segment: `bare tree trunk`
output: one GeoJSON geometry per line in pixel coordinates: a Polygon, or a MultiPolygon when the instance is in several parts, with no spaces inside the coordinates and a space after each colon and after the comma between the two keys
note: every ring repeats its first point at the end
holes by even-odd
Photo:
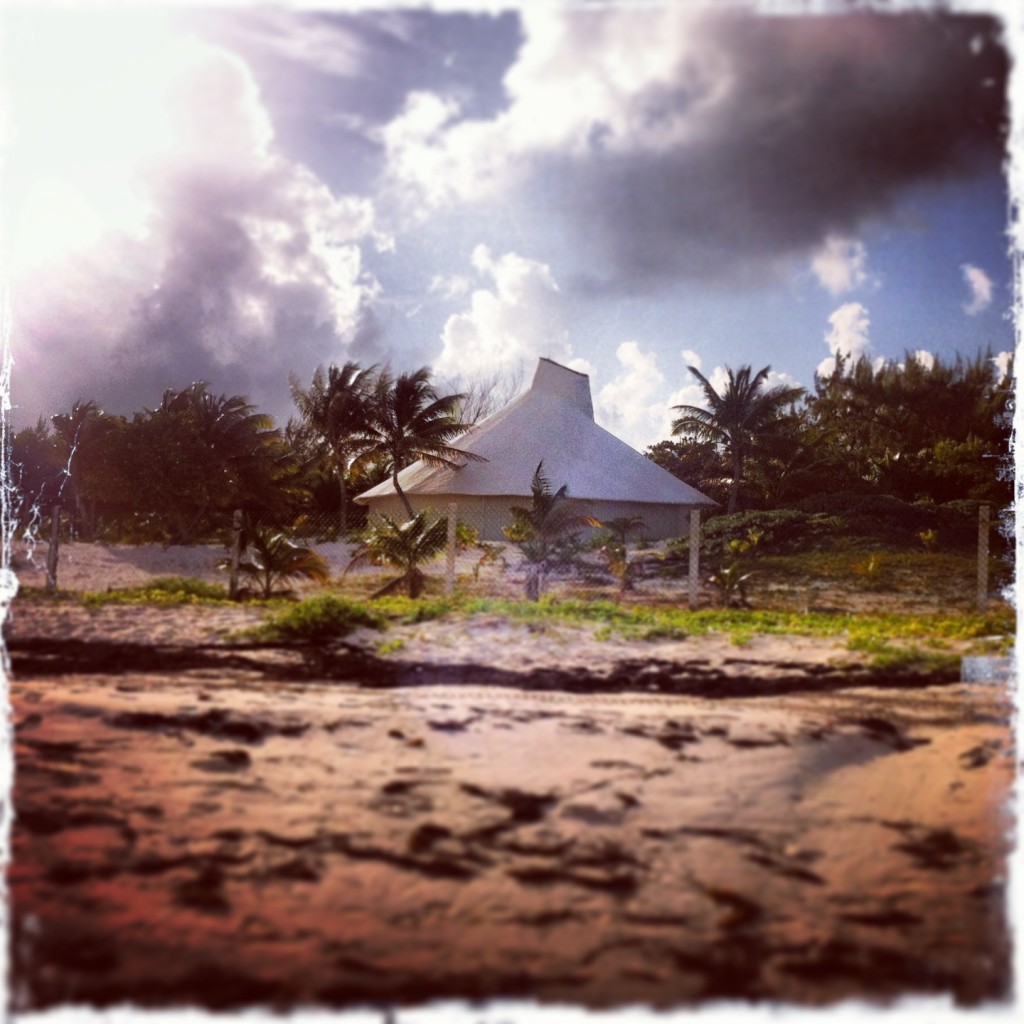
{"type": "Polygon", "coordinates": [[[243,514],[241,510],[235,510],[233,514],[231,564],[229,582],[229,598],[236,601],[238,595],[238,578],[241,550],[241,543],[243,514]]]}
{"type": "Polygon", "coordinates": [[[454,594],[457,546],[457,506],[453,503],[449,503],[448,508],[446,551],[445,595],[450,596],[454,594]]]}
{"type": "Polygon", "coordinates": [[[732,514],[737,510],[742,471],[742,456],[734,455],[732,461],[732,471],[733,477],[727,509],[727,513],[732,514]]]}
{"type": "Polygon", "coordinates": [[[700,511],[697,507],[690,510],[689,569],[689,607],[693,609],[697,608],[699,601],[700,585],[699,568],[700,530],[700,511]]]}
{"type": "Polygon", "coordinates": [[[340,529],[342,537],[347,536],[348,526],[348,507],[347,486],[345,476],[344,468],[340,463],[338,467],[339,479],[340,505],[340,529]]]}
{"type": "Polygon", "coordinates": [[[407,496],[398,483],[398,471],[396,467],[392,472],[392,480],[396,493],[401,501],[409,520],[413,519],[415,514],[407,496]]]}
{"type": "Polygon", "coordinates": [[[979,509],[978,528],[977,583],[977,608],[979,613],[983,613],[987,602],[988,590],[989,525],[989,505],[981,505],[979,509]]]}
{"type": "Polygon", "coordinates": [[[538,565],[534,563],[530,563],[527,569],[525,588],[526,599],[530,601],[535,601],[539,600],[541,590],[540,569],[538,565]]]}
{"type": "Polygon", "coordinates": [[[51,593],[56,590],[57,582],[57,570],[59,558],[61,507],[59,505],[52,507],[51,534],[47,558],[46,581],[46,590],[51,593]]]}

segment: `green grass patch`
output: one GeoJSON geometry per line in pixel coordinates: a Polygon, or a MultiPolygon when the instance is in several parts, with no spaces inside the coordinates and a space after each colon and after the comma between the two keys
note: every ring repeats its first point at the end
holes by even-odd
{"type": "MultiPolygon", "coordinates": [[[[759,578],[775,585],[806,586],[815,582],[831,584],[843,591],[888,590],[910,594],[943,594],[959,590],[965,607],[974,602],[977,560],[975,555],[944,551],[913,551],[855,550],[838,547],[832,549],[794,554],[758,554],[749,561],[758,568],[759,578]]],[[[1013,567],[1009,561],[994,557],[989,560],[989,577],[994,590],[1009,582],[1013,567]]]]}
{"type": "Polygon", "coordinates": [[[870,615],[861,614],[847,616],[851,621],[849,628],[852,641],[875,639],[921,639],[930,638],[937,641],[963,641],[983,637],[1012,635],[1016,629],[1014,612],[1004,606],[983,614],[976,613],[921,615],[910,615],[893,613],[870,615]]]}
{"type": "Polygon", "coordinates": [[[211,604],[219,605],[236,603],[229,600],[227,588],[223,585],[194,578],[174,577],[160,577],[140,586],[110,589],[105,591],[85,592],[77,596],[85,607],[96,607],[112,604],[142,604],[160,606],[211,604]]]}
{"type": "Polygon", "coordinates": [[[681,641],[687,639],[689,633],[682,627],[670,624],[645,626],[639,633],[641,639],[652,641],[662,640],[681,641]]]}
{"type": "Polygon", "coordinates": [[[342,638],[355,629],[362,626],[378,629],[386,628],[386,618],[378,611],[363,604],[332,595],[319,595],[290,606],[272,616],[260,626],[244,631],[244,635],[256,639],[319,642],[342,638]]]}
{"type": "Polygon", "coordinates": [[[852,650],[869,650],[872,655],[868,663],[872,669],[898,672],[910,672],[933,673],[959,669],[961,661],[960,655],[931,650],[924,651],[916,645],[900,647],[878,641],[867,647],[855,647],[852,642],[846,646],[852,650]]]}
{"type": "Polygon", "coordinates": [[[855,650],[865,650],[873,643],[885,643],[896,640],[930,642],[935,646],[985,637],[1013,635],[1016,621],[1012,609],[1000,606],[983,615],[969,612],[934,615],[746,609],[704,609],[696,610],[621,604],[609,601],[560,600],[549,597],[533,602],[463,597],[418,599],[388,598],[372,602],[371,607],[397,623],[420,623],[451,616],[466,617],[476,614],[496,615],[527,623],[596,625],[595,636],[602,640],[617,635],[632,639],[678,639],[715,633],[727,635],[741,645],[757,635],[791,635],[847,638],[855,650]]]}
{"type": "Polygon", "coordinates": [[[413,599],[403,596],[391,596],[375,599],[372,603],[372,607],[384,616],[404,624],[413,624],[440,619],[461,610],[465,602],[457,598],[433,597],[429,596],[413,599]]]}

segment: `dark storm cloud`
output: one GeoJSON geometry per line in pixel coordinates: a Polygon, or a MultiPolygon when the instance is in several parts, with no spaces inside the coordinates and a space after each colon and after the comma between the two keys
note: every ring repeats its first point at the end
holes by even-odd
{"type": "Polygon", "coordinates": [[[333,185],[353,191],[370,191],[381,169],[379,127],[397,115],[410,91],[435,90],[460,97],[464,116],[491,116],[504,102],[501,75],[514,58],[520,41],[518,16],[514,13],[433,12],[428,10],[359,11],[355,12],[295,11],[255,8],[241,12],[187,12],[182,21],[200,27],[206,36],[240,55],[259,71],[263,99],[276,124],[282,146],[333,185]],[[339,147],[344,148],[345,160],[339,160],[339,147]]]}
{"type": "Polygon", "coordinates": [[[265,195],[257,191],[245,203],[245,190],[236,190],[222,182],[181,184],[168,210],[164,248],[166,255],[158,287],[137,296],[129,325],[118,340],[113,359],[134,378],[114,388],[114,394],[148,392],[156,402],[165,387],[181,387],[196,379],[209,380],[216,390],[244,393],[280,417],[288,413],[287,380],[290,371],[305,377],[318,363],[347,358],[373,358],[374,337],[364,326],[373,287],[358,268],[359,250],[349,245],[354,263],[347,279],[333,280],[311,251],[312,244],[300,211],[281,210],[272,214],[262,207],[275,197],[274,184],[267,181],[265,195]],[[262,218],[283,236],[274,246],[260,238],[251,222],[262,218]],[[279,279],[276,268],[287,270],[305,267],[290,279],[279,279]],[[339,323],[334,301],[345,302],[344,323],[339,323]]]}
{"type": "Polygon", "coordinates": [[[631,103],[651,125],[670,121],[726,80],[727,90],[694,137],[659,151],[606,145],[606,127],[595,123],[586,155],[569,159],[547,153],[541,173],[560,207],[609,261],[601,277],[638,287],[681,273],[698,278],[737,282],[764,276],[790,256],[807,254],[831,233],[855,232],[862,221],[889,212],[908,185],[961,178],[998,165],[1004,154],[1008,60],[998,41],[998,25],[990,18],[917,14],[890,16],[864,14],[827,18],[780,18],[735,14],[702,18],[696,27],[695,48],[717,58],[715,76],[703,79],[683,60],[672,85],[661,83],[631,97],[631,103]]]}
{"type": "MultiPolygon", "coordinates": [[[[265,398],[282,391],[289,371],[309,368],[351,340],[360,314],[358,295],[352,295],[351,332],[342,337],[334,322],[328,278],[309,254],[311,244],[302,210],[279,207],[284,181],[271,172],[243,186],[229,179],[175,176],[162,191],[161,248],[165,256],[157,287],[137,296],[130,324],[118,342],[118,356],[155,384],[180,386],[195,378],[229,382],[231,387],[265,398]],[[277,280],[274,265],[287,269],[307,261],[311,268],[298,280],[277,280]],[[280,237],[273,246],[260,237],[258,224],[269,225],[280,237]]],[[[338,285],[358,290],[357,276],[338,285]]]]}

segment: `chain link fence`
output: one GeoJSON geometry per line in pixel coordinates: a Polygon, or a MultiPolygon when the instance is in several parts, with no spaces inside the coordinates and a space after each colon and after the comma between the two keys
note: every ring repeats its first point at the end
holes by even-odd
{"type": "Polygon", "coordinates": [[[682,604],[694,601],[698,567],[691,554],[697,548],[682,541],[651,541],[640,520],[574,522],[569,528],[550,532],[517,530],[511,512],[492,509],[480,515],[450,507],[424,510],[412,523],[398,514],[390,520],[397,530],[375,517],[368,528],[339,536],[336,518],[305,516],[288,525],[242,519],[241,529],[227,528],[220,537],[191,545],[132,544],[83,540],[57,512],[21,532],[12,546],[12,565],[21,587],[82,593],[145,586],[160,578],[180,577],[231,586],[233,553],[238,546],[235,592],[259,594],[276,563],[279,570],[266,593],[290,592],[301,597],[325,589],[360,599],[384,592],[432,595],[455,594],[514,599],[535,599],[545,594],[562,598],[682,604]],[[314,559],[295,559],[298,552],[312,552],[314,559]]]}
{"type": "MultiPolygon", "coordinates": [[[[220,534],[191,545],[137,544],[84,540],[60,514],[37,519],[32,529],[21,529],[12,546],[12,566],[21,588],[83,592],[145,587],[160,578],[181,577],[221,585],[236,596],[288,593],[303,597],[326,589],[359,600],[387,593],[421,596],[461,595],[518,600],[542,597],[693,607],[746,601],[745,581],[752,563],[744,542],[722,532],[723,517],[704,522],[695,512],[679,509],[677,535],[666,540],[651,537],[641,516],[592,519],[582,506],[560,521],[529,524],[513,513],[513,498],[506,503],[419,509],[414,519],[393,509],[390,517],[372,516],[368,527],[341,534],[336,516],[303,515],[289,523],[242,520],[239,530],[227,523],[220,534]]],[[[990,597],[990,518],[987,506],[963,512],[962,532],[976,533],[977,579],[957,584],[957,594],[983,608],[990,597]]],[[[774,535],[772,551],[784,551],[788,529],[806,537],[809,528],[831,529],[828,516],[799,517],[795,512],[761,513],[773,523],[764,536],[774,535]]],[[[865,589],[876,583],[870,572],[888,559],[884,553],[852,568],[865,589]]],[[[761,573],[755,589],[771,590],[761,573]]],[[[975,547],[965,536],[960,551],[975,547]]]]}

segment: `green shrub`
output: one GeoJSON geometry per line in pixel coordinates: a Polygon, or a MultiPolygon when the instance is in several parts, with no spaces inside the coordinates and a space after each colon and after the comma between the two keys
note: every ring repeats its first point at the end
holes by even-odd
{"type": "MultiPolygon", "coordinates": [[[[979,501],[972,499],[960,499],[937,505],[926,502],[909,503],[888,495],[837,492],[812,496],[796,503],[795,509],[815,515],[826,514],[841,517],[845,522],[845,529],[851,534],[871,538],[880,544],[896,547],[917,547],[921,532],[934,531],[941,535],[943,548],[949,550],[965,550],[976,544],[979,501]]],[[[997,530],[993,529],[992,540],[994,547],[1002,542],[997,530]]],[[[993,521],[998,513],[993,509],[993,521]]]]}
{"type": "Polygon", "coordinates": [[[457,600],[448,597],[432,598],[412,598],[396,594],[374,599],[374,607],[387,617],[394,618],[403,623],[412,624],[437,620],[455,611],[458,606],[457,600]]]}
{"type": "Polygon", "coordinates": [[[221,584],[194,578],[172,577],[159,577],[143,585],[84,593],[81,598],[84,605],[94,607],[106,604],[137,604],[170,605],[226,602],[228,598],[227,588],[221,584]]]}
{"type": "MultiPolygon", "coordinates": [[[[727,555],[732,542],[744,543],[752,534],[758,536],[759,550],[774,553],[783,553],[793,550],[802,550],[810,539],[812,531],[812,517],[805,513],[791,509],[756,510],[711,517],[701,526],[701,558],[719,562],[727,555]]],[[[682,556],[689,553],[689,536],[685,535],[669,543],[669,552],[682,556]]],[[[830,530],[834,527],[829,524],[825,529],[830,530]]]]}
{"type": "Polygon", "coordinates": [[[385,625],[384,616],[359,603],[332,595],[320,595],[302,601],[273,616],[250,634],[271,639],[281,639],[318,642],[341,638],[360,626],[383,629],[385,625]]]}
{"type": "Polygon", "coordinates": [[[423,509],[406,521],[398,522],[385,515],[377,517],[363,534],[362,542],[345,570],[346,575],[353,566],[365,562],[375,565],[384,565],[400,570],[402,574],[376,591],[372,597],[388,596],[404,589],[410,600],[419,597],[426,587],[426,576],[419,567],[437,557],[446,547],[448,522],[445,517],[429,521],[430,510],[423,509]]]}
{"type": "MultiPolygon", "coordinates": [[[[943,550],[970,550],[976,542],[979,501],[964,499],[940,505],[906,502],[888,495],[837,492],[810,496],[790,508],[770,510],[755,510],[709,517],[702,526],[701,556],[715,561],[721,559],[731,541],[744,538],[751,529],[762,535],[761,553],[777,555],[834,549],[852,541],[857,546],[880,550],[919,549],[921,534],[932,531],[941,536],[943,550]]],[[[688,536],[669,542],[669,552],[682,556],[689,552],[688,536]]],[[[994,552],[1000,552],[1006,542],[994,526],[990,534],[994,552]]],[[[993,523],[998,513],[993,510],[993,523]]]]}
{"type": "Polygon", "coordinates": [[[211,582],[191,577],[160,577],[147,584],[145,589],[154,592],[159,592],[171,594],[181,594],[206,599],[218,600],[227,598],[227,591],[224,585],[218,582],[211,582]]]}

